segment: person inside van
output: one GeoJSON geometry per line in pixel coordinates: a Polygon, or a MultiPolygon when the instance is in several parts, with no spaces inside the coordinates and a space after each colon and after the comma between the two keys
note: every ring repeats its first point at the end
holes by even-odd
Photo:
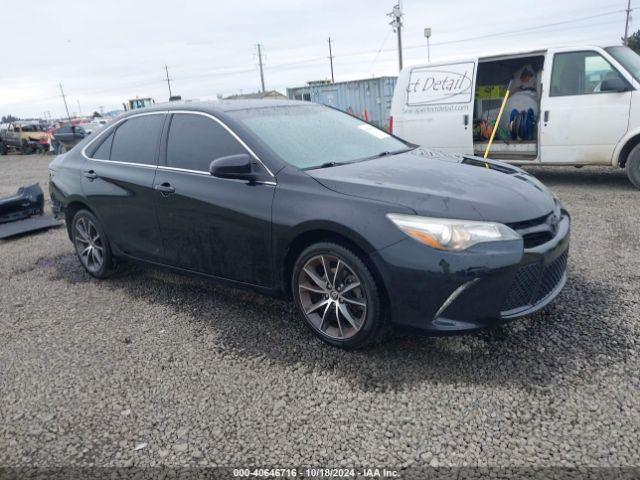
{"type": "Polygon", "coordinates": [[[531,65],[527,64],[522,67],[515,72],[510,94],[512,94],[518,91],[528,90],[529,91],[537,91],[537,84],[535,71],[531,65]]]}

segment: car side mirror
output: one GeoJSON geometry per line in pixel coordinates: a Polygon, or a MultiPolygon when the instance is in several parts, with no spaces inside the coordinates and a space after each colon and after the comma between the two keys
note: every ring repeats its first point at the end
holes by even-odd
{"type": "Polygon", "coordinates": [[[251,182],[256,180],[257,176],[253,168],[252,158],[247,154],[237,154],[235,155],[225,156],[214,160],[211,162],[209,171],[211,175],[220,178],[245,180],[251,182]]]}
{"type": "Polygon", "coordinates": [[[630,85],[623,79],[619,77],[603,80],[600,87],[600,92],[625,92],[630,90],[630,85]]]}

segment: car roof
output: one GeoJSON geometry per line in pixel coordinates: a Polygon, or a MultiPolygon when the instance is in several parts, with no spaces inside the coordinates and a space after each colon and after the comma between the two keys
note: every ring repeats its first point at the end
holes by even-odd
{"type": "Polygon", "coordinates": [[[189,110],[208,112],[214,114],[241,110],[265,108],[272,107],[301,106],[318,105],[305,101],[265,99],[240,99],[238,100],[200,101],[180,101],[161,103],[156,104],[150,107],[128,111],[121,117],[125,117],[145,112],[164,111],[189,110]]]}

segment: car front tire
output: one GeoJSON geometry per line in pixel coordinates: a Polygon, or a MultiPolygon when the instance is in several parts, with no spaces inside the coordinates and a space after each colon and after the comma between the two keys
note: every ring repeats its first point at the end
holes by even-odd
{"type": "Polygon", "coordinates": [[[82,265],[89,274],[96,278],[107,278],[114,270],[115,264],[112,256],[108,239],[104,230],[100,223],[93,213],[87,210],[79,210],[73,217],[71,229],[73,243],[78,257],[82,265]]]}
{"type": "Polygon", "coordinates": [[[381,308],[381,295],[380,290],[370,269],[357,254],[350,249],[336,243],[322,242],[310,246],[301,253],[294,265],[291,282],[293,298],[300,316],[313,333],[325,342],[333,346],[349,349],[363,348],[379,341],[387,331],[387,323],[381,308]]]}
{"type": "Polygon", "coordinates": [[[627,175],[632,184],[636,187],[640,189],[640,144],[634,147],[629,154],[625,167],[627,171],[627,175]]]}

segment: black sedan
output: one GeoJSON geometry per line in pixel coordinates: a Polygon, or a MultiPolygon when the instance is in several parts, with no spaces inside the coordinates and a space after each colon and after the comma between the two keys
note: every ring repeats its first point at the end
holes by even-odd
{"type": "Polygon", "coordinates": [[[517,167],[469,156],[442,154],[421,149],[353,117],[330,108],[304,102],[272,101],[232,101],[158,106],[125,114],[95,136],[89,137],[51,163],[50,191],[55,211],[66,219],[69,236],[85,269],[94,277],[106,278],[121,260],[135,260],[224,281],[293,300],[305,324],[323,340],[338,347],[362,347],[380,338],[394,324],[434,333],[466,332],[504,322],[540,310],[557,296],[565,283],[570,221],[560,202],[538,180],[517,167]]]}

